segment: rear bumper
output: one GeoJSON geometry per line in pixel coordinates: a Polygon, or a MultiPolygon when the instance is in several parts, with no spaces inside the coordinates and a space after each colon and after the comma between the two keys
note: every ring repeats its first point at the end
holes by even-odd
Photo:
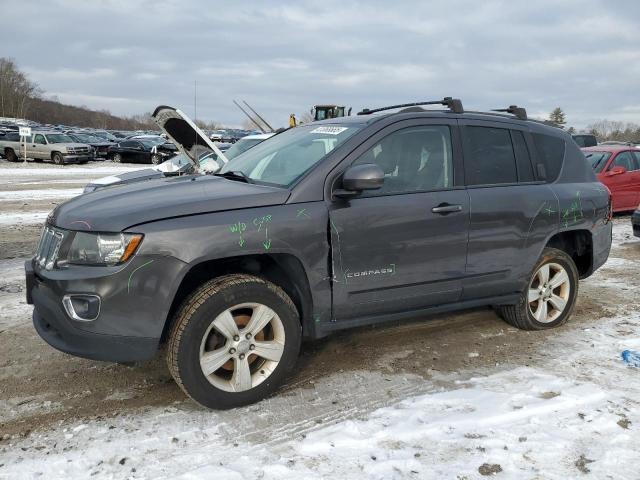
{"type": "Polygon", "coordinates": [[[640,237],[640,209],[636,210],[632,216],[631,221],[634,235],[638,237],[640,237]]]}

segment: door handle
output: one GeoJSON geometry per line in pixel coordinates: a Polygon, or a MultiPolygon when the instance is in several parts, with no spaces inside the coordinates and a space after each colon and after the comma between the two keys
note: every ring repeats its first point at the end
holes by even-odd
{"type": "Polygon", "coordinates": [[[453,213],[462,211],[462,206],[460,205],[452,205],[447,203],[443,203],[431,209],[432,212],[437,214],[446,215],[450,213],[453,213]]]}

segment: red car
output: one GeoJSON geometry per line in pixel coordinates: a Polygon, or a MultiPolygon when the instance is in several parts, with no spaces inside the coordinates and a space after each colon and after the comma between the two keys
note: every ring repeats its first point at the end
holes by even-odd
{"type": "Polygon", "coordinates": [[[640,149],[633,146],[606,145],[601,145],[581,149],[591,164],[599,181],[608,187],[612,193],[613,212],[630,211],[635,210],[640,203],[640,149]]]}

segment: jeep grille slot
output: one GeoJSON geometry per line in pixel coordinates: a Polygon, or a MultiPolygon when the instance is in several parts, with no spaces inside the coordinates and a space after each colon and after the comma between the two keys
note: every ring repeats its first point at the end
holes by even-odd
{"type": "Polygon", "coordinates": [[[41,268],[45,268],[47,270],[51,270],[55,264],[60,246],[65,235],[60,231],[49,226],[45,226],[35,255],[35,260],[41,268]]]}

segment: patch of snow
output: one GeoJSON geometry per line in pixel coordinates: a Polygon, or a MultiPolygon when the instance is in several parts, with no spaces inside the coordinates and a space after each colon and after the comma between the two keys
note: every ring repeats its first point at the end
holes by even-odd
{"type": "Polygon", "coordinates": [[[50,211],[38,211],[36,212],[22,212],[0,213],[0,226],[7,226],[19,224],[43,224],[50,211]]]}
{"type": "Polygon", "coordinates": [[[83,189],[78,188],[76,189],[47,189],[0,191],[0,201],[7,200],[22,200],[58,198],[71,198],[82,194],[83,189]]]}

